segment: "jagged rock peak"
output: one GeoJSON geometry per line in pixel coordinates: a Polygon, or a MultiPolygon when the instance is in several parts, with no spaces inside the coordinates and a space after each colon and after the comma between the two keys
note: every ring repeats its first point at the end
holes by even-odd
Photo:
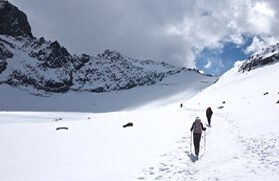
{"type": "Polygon", "coordinates": [[[117,51],[113,50],[106,49],[102,54],[98,54],[97,57],[99,58],[110,59],[112,61],[117,61],[125,59],[130,59],[130,58],[124,55],[117,51]]]}
{"type": "Polygon", "coordinates": [[[27,19],[27,17],[25,13],[21,11],[16,7],[9,2],[4,0],[0,0],[0,34],[5,35],[7,35],[15,37],[20,36],[24,36],[33,37],[30,25],[27,19]]]}

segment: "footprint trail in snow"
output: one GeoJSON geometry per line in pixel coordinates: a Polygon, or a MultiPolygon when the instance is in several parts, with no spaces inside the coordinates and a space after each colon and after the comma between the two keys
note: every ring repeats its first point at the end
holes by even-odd
{"type": "MultiPolygon", "coordinates": [[[[200,157],[197,159],[190,150],[190,131],[177,142],[177,148],[170,152],[160,156],[159,161],[156,165],[150,166],[144,169],[141,175],[136,180],[175,180],[179,181],[186,180],[225,180],[230,179],[234,180],[257,179],[263,179],[268,176],[269,179],[276,179],[276,177],[279,173],[279,135],[277,134],[252,136],[246,133],[235,123],[236,121],[228,117],[218,113],[214,118],[213,123],[213,127],[207,127],[206,136],[206,145],[204,145],[204,134],[203,134],[200,145],[200,157]],[[206,146],[206,151],[204,151],[204,146],[206,146]]],[[[202,121],[205,125],[205,120],[202,121]]]]}

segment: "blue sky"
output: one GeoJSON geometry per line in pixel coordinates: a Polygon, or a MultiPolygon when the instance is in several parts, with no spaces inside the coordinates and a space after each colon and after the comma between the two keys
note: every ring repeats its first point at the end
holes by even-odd
{"type": "Polygon", "coordinates": [[[14,0],[8,0],[26,13],[31,26],[33,35],[37,37],[45,36],[45,39],[53,41],[57,40],[62,46],[66,47],[71,54],[82,54],[97,55],[107,49],[116,50],[130,57],[144,60],[148,59],[167,62],[177,66],[181,66],[203,70],[206,74],[221,75],[233,66],[235,61],[245,59],[251,54],[266,46],[279,42],[279,0],[273,0],[192,0],[123,0],[78,0],[28,0],[24,1],[14,0]]]}
{"type": "Polygon", "coordinates": [[[206,74],[217,75],[221,75],[234,66],[235,61],[244,60],[249,57],[252,53],[253,52],[250,52],[246,53],[245,51],[253,41],[251,37],[247,37],[245,38],[245,42],[244,44],[240,46],[236,44],[230,42],[226,43],[224,43],[224,47],[221,49],[214,50],[206,47],[203,51],[196,55],[196,63],[197,69],[201,70],[206,74]]]}

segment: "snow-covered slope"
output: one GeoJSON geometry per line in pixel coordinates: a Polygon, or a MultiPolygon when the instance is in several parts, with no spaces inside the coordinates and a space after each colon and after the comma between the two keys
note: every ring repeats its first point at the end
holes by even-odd
{"type": "MultiPolygon", "coordinates": [[[[279,64],[277,63],[264,66],[257,66],[257,69],[248,72],[238,73],[239,67],[243,66],[247,61],[236,63],[234,68],[222,76],[216,84],[210,87],[192,99],[187,101],[187,105],[192,105],[188,107],[202,113],[209,105],[215,110],[213,122],[213,127],[208,130],[208,149],[199,165],[199,170],[195,178],[203,180],[211,179],[226,180],[278,180],[279,171],[279,133],[278,135],[279,124],[278,120],[279,116],[279,80],[277,77],[279,74],[279,64]]],[[[265,56],[265,54],[260,55],[265,56]]]]}
{"type": "MultiPolygon", "coordinates": [[[[185,101],[184,114],[184,122],[180,124],[184,127],[184,131],[178,132],[182,135],[176,140],[177,144],[173,151],[161,155],[158,162],[143,169],[143,174],[138,178],[141,180],[275,180],[279,180],[279,124],[278,120],[279,116],[279,79],[277,78],[279,74],[279,63],[274,62],[260,66],[253,70],[243,72],[239,72],[240,67],[247,63],[246,61],[236,63],[235,67],[220,77],[219,81],[215,84],[204,90],[194,97],[185,101]],[[205,111],[210,105],[213,111],[212,127],[207,127],[207,131],[203,135],[201,143],[201,155],[198,160],[193,156],[190,143],[191,138],[189,130],[192,122],[196,116],[201,117],[204,124],[207,125],[205,111]]],[[[177,111],[176,119],[180,119],[180,111],[177,111]]],[[[260,55],[268,57],[263,53],[260,55]]]]}
{"type": "Polygon", "coordinates": [[[0,106],[0,111],[58,111],[89,112],[112,112],[116,111],[146,107],[150,104],[156,103],[159,106],[163,106],[165,101],[175,102],[192,97],[195,93],[212,84],[216,81],[217,77],[211,77],[205,76],[194,71],[181,71],[180,73],[167,77],[157,84],[150,86],[147,85],[127,90],[98,93],[94,93],[85,91],[83,92],[71,91],[63,94],[59,93],[38,93],[37,91],[33,92],[29,89],[23,90],[6,85],[0,86],[0,93],[1,97],[0,106]]]}
{"type": "MultiPolygon", "coordinates": [[[[186,76],[180,74],[165,79],[161,85],[153,86],[145,86],[125,91],[96,94],[106,98],[116,107],[131,98],[136,98],[140,106],[141,95],[152,95],[149,99],[155,98],[140,109],[127,105],[128,109],[120,111],[103,113],[45,112],[0,112],[0,142],[2,149],[0,149],[0,177],[2,181],[19,180],[47,180],[70,180],[74,181],[87,180],[196,180],[279,180],[279,124],[278,120],[279,114],[279,94],[278,63],[267,65],[243,73],[238,71],[241,63],[231,70],[222,76],[217,83],[204,90],[200,90],[208,80],[203,80],[198,77],[190,77],[200,83],[189,86],[180,81],[186,76]],[[212,119],[212,127],[208,127],[202,138],[200,157],[197,161],[191,152],[191,138],[190,127],[196,116],[199,116],[206,126],[205,110],[208,106],[212,107],[214,113],[212,119]],[[135,126],[123,129],[122,125],[132,121],[135,126]],[[153,97],[156,93],[161,94],[166,87],[168,91],[164,96],[153,97]],[[56,131],[56,127],[68,127],[68,130],[56,131]],[[115,101],[114,94],[118,94],[122,100],[115,101]],[[194,97],[190,98],[194,93],[198,93],[194,97]],[[179,104],[183,103],[182,109],[179,104]]],[[[72,94],[63,94],[67,98],[71,100],[72,94]]],[[[16,90],[5,87],[11,92],[16,90]]],[[[65,106],[74,106],[66,102],[65,106]]],[[[51,109],[52,105],[44,110],[51,109]]]]}

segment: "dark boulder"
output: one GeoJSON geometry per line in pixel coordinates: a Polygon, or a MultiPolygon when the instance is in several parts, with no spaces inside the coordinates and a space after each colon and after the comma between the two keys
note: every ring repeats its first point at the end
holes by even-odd
{"type": "Polygon", "coordinates": [[[66,127],[58,127],[57,126],[56,131],[61,130],[68,130],[70,128],[66,127]]]}
{"type": "Polygon", "coordinates": [[[131,122],[128,123],[124,125],[123,124],[123,128],[129,127],[133,127],[133,123],[131,122]]]}

